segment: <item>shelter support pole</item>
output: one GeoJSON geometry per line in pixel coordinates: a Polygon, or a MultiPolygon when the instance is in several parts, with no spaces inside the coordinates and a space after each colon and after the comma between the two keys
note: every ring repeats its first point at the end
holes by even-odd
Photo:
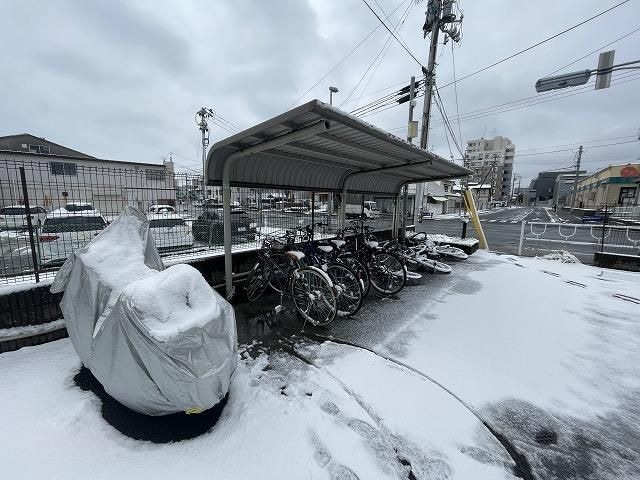
{"type": "Polygon", "coordinates": [[[315,192],[311,192],[311,197],[312,195],[311,202],[311,238],[312,242],[314,240],[315,228],[315,192]]]}
{"type": "Polygon", "coordinates": [[[393,216],[392,225],[392,240],[394,240],[398,238],[398,207],[400,203],[400,195],[396,195],[394,198],[393,216]]]}
{"type": "Polygon", "coordinates": [[[408,197],[408,186],[406,183],[403,187],[402,192],[401,223],[401,237],[400,239],[403,245],[405,244],[406,232],[407,209],[408,197]]]}
{"type": "Polygon", "coordinates": [[[330,130],[330,122],[326,120],[321,121],[308,127],[302,128],[250,147],[235,152],[225,159],[223,170],[222,178],[223,196],[223,210],[225,281],[226,295],[229,300],[234,295],[233,285],[232,254],[231,219],[231,191],[230,182],[231,166],[235,160],[263,151],[283,145],[292,141],[298,140],[330,130]]]}

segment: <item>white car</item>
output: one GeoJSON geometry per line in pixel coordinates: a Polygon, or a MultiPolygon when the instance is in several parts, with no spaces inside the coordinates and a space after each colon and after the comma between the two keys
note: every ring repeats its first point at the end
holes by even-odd
{"type": "Polygon", "coordinates": [[[61,208],[50,213],[43,222],[38,239],[40,262],[41,266],[52,266],[62,264],[73,251],[85,246],[106,227],[107,223],[102,215],[96,210],[69,211],[65,208],[61,208]]]}
{"type": "Polygon", "coordinates": [[[175,214],[176,210],[174,206],[166,204],[154,204],[156,205],[151,205],[148,210],[148,214],[170,213],[175,214]]]}
{"type": "Polygon", "coordinates": [[[191,229],[185,220],[181,217],[173,213],[163,213],[159,214],[148,214],[149,224],[149,230],[158,249],[173,249],[191,247],[194,241],[191,229]]]}
{"type": "MultiPolygon", "coordinates": [[[[25,230],[28,228],[27,219],[27,211],[25,205],[14,205],[12,206],[7,206],[0,209],[0,230],[25,230]]],[[[46,210],[42,207],[36,206],[32,206],[30,209],[30,214],[32,225],[37,228],[38,222],[43,222],[47,214],[46,210]]]]}

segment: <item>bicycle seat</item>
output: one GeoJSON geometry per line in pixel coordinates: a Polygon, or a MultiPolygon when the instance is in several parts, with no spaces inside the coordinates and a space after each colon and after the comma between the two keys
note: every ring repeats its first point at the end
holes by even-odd
{"type": "Polygon", "coordinates": [[[288,251],[284,253],[292,260],[297,261],[298,261],[304,258],[305,257],[304,253],[297,251],[288,251]]]}
{"type": "Polygon", "coordinates": [[[378,247],[378,242],[376,241],[367,241],[366,244],[368,247],[373,249],[378,247]]]}
{"type": "Polygon", "coordinates": [[[325,253],[329,253],[333,251],[333,247],[326,245],[318,245],[317,248],[320,251],[325,253]]]}
{"type": "Polygon", "coordinates": [[[346,242],[343,240],[335,239],[330,241],[339,249],[343,246],[344,246],[346,242]]]}

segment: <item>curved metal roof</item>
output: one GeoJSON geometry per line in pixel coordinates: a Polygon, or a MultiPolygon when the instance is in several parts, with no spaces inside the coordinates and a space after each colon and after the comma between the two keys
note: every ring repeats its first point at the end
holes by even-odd
{"type": "Polygon", "coordinates": [[[226,164],[231,185],[321,191],[342,191],[345,187],[349,192],[387,194],[397,194],[402,184],[467,176],[471,171],[443,158],[414,146],[404,140],[318,100],[314,100],[214,144],[208,154],[206,168],[208,184],[222,184],[226,164]]]}

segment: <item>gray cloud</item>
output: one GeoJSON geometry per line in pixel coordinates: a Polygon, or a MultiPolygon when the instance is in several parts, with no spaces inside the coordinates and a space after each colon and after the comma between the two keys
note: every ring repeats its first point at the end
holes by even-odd
{"type": "MultiPolygon", "coordinates": [[[[31,132],[99,157],[156,162],[170,150],[195,160],[178,159],[183,168],[198,168],[198,133],[192,115],[205,104],[242,129],[284,111],[379,23],[360,1],[321,0],[152,2],[148,1],[85,2],[62,0],[54,2],[10,1],[3,5],[3,39],[0,50],[5,68],[0,78],[3,114],[0,118],[0,133],[31,132]]],[[[517,110],[460,122],[463,140],[494,134],[508,136],[523,154],[535,148],[636,134],[638,130],[637,108],[640,103],[638,83],[631,77],[607,90],[582,93],[517,110]]],[[[456,74],[460,77],[572,25],[616,2],[591,0],[567,2],[512,2],[496,0],[480,2],[464,1],[464,38],[455,49],[456,74]]],[[[639,7],[632,1],[619,9],[544,45],[458,84],[458,103],[461,114],[535,95],[534,80],[637,27],[639,7]]],[[[339,86],[338,105],[344,101],[386,41],[389,34],[381,26],[359,49],[298,103],[314,98],[327,99],[329,85],[339,86]]],[[[406,80],[421,69],[394,41],[377,69],[373,67],[343,108],[348,111],[385,93],[357,98],[406,80]]],[[[427,42],[422,37],[425,3],[414,4],[399,34],[419,59],[426,63],[427,42]]],[[[639,157],[638,143],[591,149],[586,142],[584,161],[589,170],[616,160],[639,157]]],[[[572,152],[516,158],[515,170],[527,179],[544,169],[571,165],[572,152]]],[[[402,135],[407,115],[406,105],[370,116],[365,120],[402,135]]],[[[437,76],[441,86],[454,79],[450,44],[439,47],[437,76]]],[[[638,60],[640,32],[612,46],[619,61],[638,60]]],[[[434,126],[429,143],[438,154],[450,157],[442,126],[434,126]]],[[[457,134],[455,90],[451,87],[441,89],[444,104],[457,134]]],[[[596,66],[596,53],[570,67],[567,71],[596,66]]],[[[387,14],[403,0],[379,0],[387,14]]],[[[214,125],[212,134],[214,141],[229,134],[214,125]]],[[[405,2],[388,23],[396,22],[407,6],[405,2]]],[[[440,116],[434,109],[434,123],[440,116]]]]}

